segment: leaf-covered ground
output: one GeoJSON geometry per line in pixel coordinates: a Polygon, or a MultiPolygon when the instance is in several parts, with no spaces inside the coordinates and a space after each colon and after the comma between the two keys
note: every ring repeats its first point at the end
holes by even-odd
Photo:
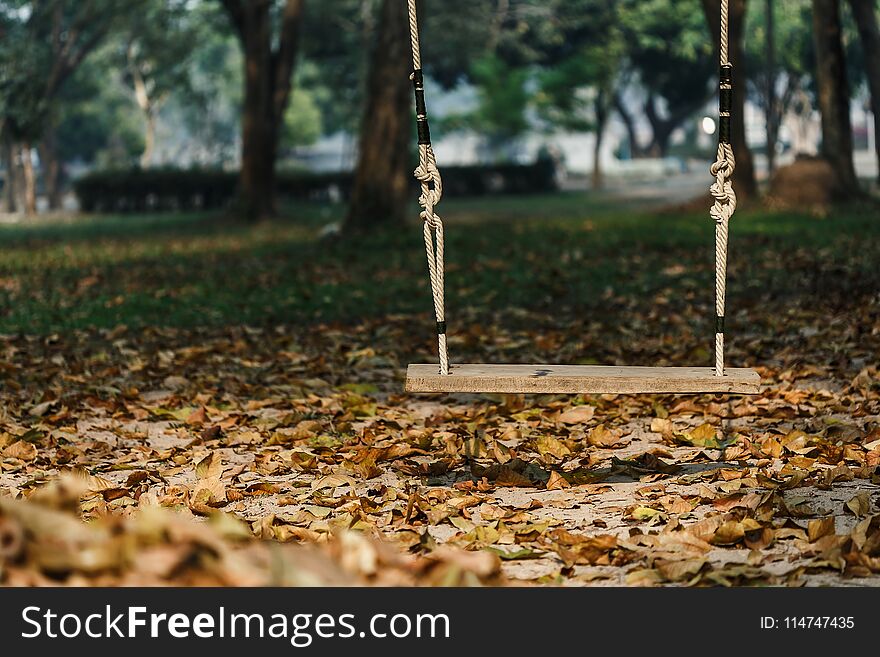
{"type": "MultiPolygon", "coordinates": [[[[356,244],[320,241],[317,228],[338,211],[315,206],[297,209],[300,220],[245,228],[207,217],[125,218],[1,230],[5,245],[0,261],[0,529],[0,580],[9,583],[533,583],[573,585],[880,584],[880,295],[880,232],[875,211],[855,208],[821,217],[743,212],[735,218],[730,289],[730,363],[760,369],[764,391],[758,396],[411,396],[401,393],[406,362],[431,360],[432,339],[419,230],[374,235],[356,244]]],[[[578,195],[495,203],[458,203],[448,209],[450,348],[459,361],[637,364],[702,364],[710,361],[712,223],[701,215],[635,215],[587,205],[578,195]]]]}

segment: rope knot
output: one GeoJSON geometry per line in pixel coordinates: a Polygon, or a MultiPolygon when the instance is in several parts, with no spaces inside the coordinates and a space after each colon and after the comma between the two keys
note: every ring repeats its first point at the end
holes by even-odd
{"type": "Polygon", "coordinates": [[[717,160],[710,166],[710,172],[716,180],[709,189],[715,201],[710,213],[711,217],[718,223],[729,221],[736,209],[737,199],[731,180],[736,166],[732,145],[725,143],[720,143],[718,149],[717,160]]]}
{"type": "Polygon", "coordinates": [[[432,209],[441,202],[442,196],[442,179],[439,170],[430,157],[428,157],[415,169],[414,174],[415,178],[421,183],[422,189],[421,195],[419,199],[419,204],[424,208],[423,217],[427,215],[431,217],[435,216],[432,209]]]}
{"type": "Polygon", "coordinates": [[[713,177],[719,178],[719,176],[727,179],[731,178],[735,169],[735,163],[730,162],[726,158],[722,158],[711,164],[710,171],[713,177]]]}

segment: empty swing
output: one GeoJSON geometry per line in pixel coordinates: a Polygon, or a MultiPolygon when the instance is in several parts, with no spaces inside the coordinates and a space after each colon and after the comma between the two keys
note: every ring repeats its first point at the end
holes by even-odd
{"type": "Polygon", "coordinates": [[[729,58],[729,0],[721,0],[719,142],[717,159],[709,168],[715,180],[710,189],[715,202],[709,213],[715,222],[716,272],[715,295],[715,367],[641,367],[528,364],[449,364],[444,303],[444,245],[443,222],[434,210],[442,198],[442,181],[432,146],[427,114],[421,58],[416,0],[408,0],[413,62],[412,80],[415,94],[420,162],[415,174],[421,185],[420,203],[429,273],[436,320],[439,364],[409,364],[405,391],[416,392],[607,394],[670,393],[723,393],[756,394],[759,390],[760,378],[755,370],[742,368],[724,368],[724,327],[729,221],[736,208],[736,196],[731,183],[735,162],[731,141],[732,67],[729,58]]]}

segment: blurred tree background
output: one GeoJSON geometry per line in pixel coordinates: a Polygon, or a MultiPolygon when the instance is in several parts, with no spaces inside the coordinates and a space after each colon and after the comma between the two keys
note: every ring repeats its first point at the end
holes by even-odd
{"type": "MultiPolygon", "coordinates": [[[[151,171],[174,169],[182,181],[194,169],[234,175],[216,178],[214,198],[244,220],[257,220],[277,213],[279,193],[352,199],[346,227],[352,231],[377,222],[401,222],[415,157],[407,26],[401,0],[4,0],[0,1],[0,128],[5,210],[35,215],[40,197],[49,210],[62,210],[78,179],[125,171],[128,191],[136,178],[151,190],[151,171]]],[[[420,4],[429,101],[436,140],[456,154],[471,143],[469,166],[492,170],[550,154],[562,165],[558,144],[579,135],[589,136],[590,165],[583,185],[602,188],[611,144],[615,163],[713,156],[709,121],[717,93],[718,2],[708,0],[425,0],[420,4]]],[[[754,197],[783,159],[798,152],[786,126],[822,118],[815,150],[832,165],[837,182],[849,195],[862,193],[853,162],[852,107],[863,107],[873,123],[868,140],[880,159],[877,135],[880,88],[880,37],[877,0],[731,0],[735,82],[734,140],[738,157],[737,184],[742,198],[754,197]]],[[[104,207],[118,209],[162,205],[149,199],[108,201],[104,207]]],[[[208,194],[175,193],[178,205],[206,206],[208,194]]]]}

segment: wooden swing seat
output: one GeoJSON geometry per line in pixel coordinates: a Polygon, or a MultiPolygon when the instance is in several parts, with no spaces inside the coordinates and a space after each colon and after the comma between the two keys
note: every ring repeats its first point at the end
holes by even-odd
{"type": "Polygon", "coordinates": [[[714,369],[707,367],[633,367],[584,365],[462,364],[450,365],[449,375],[441,375],[436,364],[409,364],[405,391],[417,393],[512,393],[567,394],[716,393],[757,394],[760,388],[760,377],[755,370],[743,368],[728,368],[721,377],[715,375],[714,369]]]}
{"type": "Polygon", "coordinates": [[[406,391],[417,393],[519,393],[590,394],[715,393],[758,394],[761,377],[752,369],[724,368],[724,328],[729,232],[729,222],[737,206],[731,180],[736,165],[730,137],[733,87],[732,65],[729,59],[729,39],[728,0],[721,0],[719,139],[717,157],[711,168],[714,181],[710,189],[714,202],[709,214],[715,224],[715,318],[714,367],[631,367],[576,365],[495,365],[469,364],[451,365],[447,374],[440,373],[448,365],[447,327],[444,303],[444,233],[442,219],[434,212],[442,197],[442,182],[431,140],[426,105],[416,0],[408,0],[413,71],[410,77],[414,88],[419,148],[419,166],[415,173],[421,188],[420,205],[424,228],[425,247],[436,323],[438,364],[411,364],[407,371],[406,391]],[[716,375],[716,371],[724,371],[723,377],[716,375]]]}

